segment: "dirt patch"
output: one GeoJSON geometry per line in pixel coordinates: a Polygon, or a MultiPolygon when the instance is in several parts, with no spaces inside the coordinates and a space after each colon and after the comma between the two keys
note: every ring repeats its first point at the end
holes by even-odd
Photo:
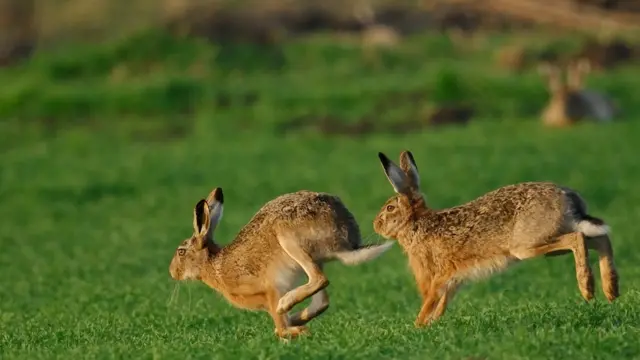
{"type": "Polygon", "coordinates": [[[217,108],[226,109],[232,106],[241,106],[246,107],[254,105],[259,99],[258,93],[252,92],[242,94],[238,94],[234,95],[227,92],[220,92],[215,95],[215,99],[214,101],[217,108]]]}
{"type": "Polygon", "coordinates": [[[633,12],[640,13],[640,1],[636,0],[572,0],[579,5],[587,6],[591,6],[599,8],[603,10],[613,10],[629,12],[633,12]]]}
{"type": "Polygon", "coordinates": [[[447,105],[436,108],[434,112],[430,116],[427,123],[431,126],[456,125],[466,125],[470,121],[474,114],[474,109],[469,105],[447,105]]]}
{"type": "Polygon", "coordinates": [[[524,70],[533,68],[542,62],[547,62],[565,64],[582,59],[588,59],[593,69],[604,71],[613,69],[637,59],[640,49],[636,44],[620,39],[616,39],[608,41],[597,40],[592,38],[584,42],[577,51],[563,51],[556,48],[545,48],[538,50],[527,49],[523,46],[519,44],[507,45],[497,50],[495,54],[495,63],[501,68],[516,72],[520,72],[524,70]]]}
{"type": "Polygon", "coordinates": [[[279,124],[276,128],[276,132],[282,134],[297,132],[313,132],[325,135],[346,135],[357,136],[375,133],[380,130],[375,122],[369,118],[361,118],[354,122],[350,122],[343,118],[331,114],[326,116],[302,116],[294,118],[286,122],[279,124]]]}
{"type": "Polygon", "coordinates": [[[130,131],[128,135],[130,136],[132,140],[147,143],[164,143],[176,141],[185,138],[191,134],[193,130],[193,123],[185,119],[182,121],[176,121],[158,125],[156,124],[151,127],[145,127],[135,128],[130,131]]]}
{"type": "Polygon", "coordinates": [[[36,42],[35,9],[35,5],[33,0],[0,0],[0,67],[8,66],[26,59],[30,57],[34,51],[36,42]]]}
{"type": "MultiPolygon", "coordinates": [[[[236,6],[230,0],[165,0],[157,2],[148,0],[131,0],[127,3],[103,0],[94,0],[89,7],[80,0],[50,3],[44,10],[40,9],[46,2],[34,0],[1,0],[0,8],[0,61],[6,64],[17,62],[30,56],[36,44],[47,47],[77,39],[90,39],[95,42],[137,31],[143,26],[162,27],[176,35],[204,37],[218,44],[247,43],[268,45],[279,43],[290,37],[320,31],[361,33],[373,24],[383,25],[403,36],[426,31],[447,32],[454,29],[466,34],[480,30],[510,31],[530,27],[539,20],[520,16],[523,11],[513,13],[475,1],[445,0],[416,3],[384,1],[371,2],[371,19],[365,19],[357,14],[354,0],[334,1],[309,0],[302,2],[279,0],[245,1],[243,6],[236,6]],[[47,13],[46,17],[35,17],[36,8],[47,13]],[[2,38],[12,34],[8,40],[2,38]],[[132,10],[125,14],[125,9],[132,10]]],[[[572,2],[604,14],[640,11],[640,1],[634,0],[559,0],[556,7],[564,12],[561,5],[572,2]]],[[[505,2],[513,8],[522,1],[505,2]]],[[[613,20],[635,22],[619,16],[613,20]]]]}
{"type": "MultiPolygon", "coordinates": [[[[216,42],[244,42],[258,44],[272,44],[280,41],[287,37],[312,33],[318,31],[343,32],[364,32],[368,27],[364,20],[358,17],[352,2],[332,6],[309,0],[306,6],[293,7],[289,5],[281,7],[275,6],[258,10],[245,7],[241,9],[212,8],[208,9],[197,8],[198,13],[194,16],[194,10],[185,9],[180,13],[174,13],[166,22],[167,28],[180,34],[203,37],[216,42]]],[[[402,4],[384,4],[372,7],[376,24],[388,26],[403,36],[421,31],[443,31],[454,29],[470,32],[480,29],[509,29],[527,27],[529,23],[518,20],[512,20],[502,14],[479,12],[473,7],[456,4],[443,3],[428,8],[402,4]]]]}
{"type": "Polygon", "coordinates": [[[471,120],[474,114],[474,109],[468,105],[448,105],[435,108],[429,115],[425,116],[416,115],[407,117],[409,120],[388,123],[375,120],[376,116],[372,115],[363,116],[355,121],[350,121],[335,115],[316,117],[318,116],[303,116],[294,118],[287,122],[280,124],[276,129],[276,133],[283,134],[297,132],[314,132],[326,136],[348,135],[354,137],[376,134],[405,134],[423,131],[428,128],[432,129],[444,126],[464,126],[471,120]]]}
{"type": "Polygon", "coordinates": [[[581,49],[576,55],[576,57],[588,59],[593,67],[596,69],[604,70],[613,68],[617,66],[633,60],[638,51],[636,45],[620,40],[614,40],[606,42],[601,42],[592,39],[586,42],[581,49]]]}

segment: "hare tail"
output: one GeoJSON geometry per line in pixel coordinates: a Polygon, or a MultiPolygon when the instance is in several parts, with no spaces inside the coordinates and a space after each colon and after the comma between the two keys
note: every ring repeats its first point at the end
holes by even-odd
{"type": "Polygon", "coordinates": [[[341,262],[346,265],[355,265],[375,259],[383,253],[390,249],[393,244],[392,240],[379,245],[365,245],[355,250],[338,252],[333,255],[337,258],[341,262]]]}
{"type": "Polygon", "coordinates": [[[581,232],[585,235],[589,237],[594,237],[606,235],[610,234],[610,229],[608,225],[604,223],[601,219],[588,215],[584,215],[576,224],[576,229],[581,232]]]}
{"type": "Polygon", "coordinates": [[[573,214],[575,226],[575,231],[579,231],[588,237],[596,237],[606,235],[610,233],[610,228],[603,220],[592,216],[587,213],[587,206],[584,200],[574,191],[567,188],[563,188],[563,192],[569,201],[570,210],[573,214]]]}

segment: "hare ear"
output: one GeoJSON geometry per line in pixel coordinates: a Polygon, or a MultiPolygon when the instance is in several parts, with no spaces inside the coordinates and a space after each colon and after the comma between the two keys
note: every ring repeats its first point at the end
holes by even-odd
{"type": "Polygon", "coordinates": [[[210,214],[208,205],[206,199],[201,199],[196,205],[194,209],[194,220],[193,218],[194,233],[201,243],[199,244],[201,248],[206,244],[207,238],[209,232],[210,224],[210,214]]]}
{"type": "Polygon", "coordinates": [[[562,89],[562,85],[561,72],[558,66],[557,66],[545,61],[538,65],[538,73],[543,76],[546,76],[548,81],[548,87],[549,91],[553,94],[558,92],[562,89]]]}
{"type": "Polygon", "coordinates": [[[205,235],[208,231],[210,227],[209,221],[210,213],[208,205],[206,199],[201,199],[196,205],[194,209],[194,217],[193,221],[194,229],[194,233],[198,235],[205,235]]]}
{"type": "Polygon", "coordinates": [[[207,198],[207,202],[208,206],[210,219],[209,222],[209,233],[212,234],[222,217],[223,213],[224,196],[222,188],[217,187],[211,191],[207,198]]]}
{"type": "Polygon", "coordinates": [[[406,173],[389,159],[386,155],[379,151],[378,156],[379,158],[386,176],[393,187],[396,193],[399,193],[407,195],[410,193],[410,181],[406,173]]]}
{"type": "Polygon", "coordinates": [[[400,155],[400,167],[405,173],[410,181],[410,185],[414,191],[419,191],[420,185],[420,179],[417,166],[415,162],[414,158],[411,152],[405,149],[400,155]]]}
{"type": "Polygon", "coordinates": [[[583,88],[585,74],[586,75],[591,72],[591,68],[590,61],[585,58],[581,58],[576,61],[570,64],[567,71],[568,73],[567,77],[568,83],[574,90],[579,90],[583,88]]]}

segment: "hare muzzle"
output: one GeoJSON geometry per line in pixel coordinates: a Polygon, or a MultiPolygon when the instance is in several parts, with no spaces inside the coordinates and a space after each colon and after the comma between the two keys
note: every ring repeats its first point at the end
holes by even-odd
{"type": "Polygon", "coordinates": [[[177,270],[179,269],[177,267],[177,262],[175,258],[173,258],[170,264],[169,271],[170,275],[173,280],[182,280],[182,272],[177,270]]]}

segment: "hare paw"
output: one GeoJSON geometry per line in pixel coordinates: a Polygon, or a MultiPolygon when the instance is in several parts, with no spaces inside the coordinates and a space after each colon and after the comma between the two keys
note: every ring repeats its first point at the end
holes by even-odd
{"type": "Polygon", "coordinates": [[[293,299],[290,295],[289,292],[282,297],[280,299],[276,310],[278,314],[283,314],[288,312],[293,306],[293,299]]]}
{"type": "Polygon", "coordinates": [[[281,338],[281,340],[287,341],[287,340],[295,338],[301,335],[308,334],[309,332],[308,328],[305,326],[294,326],[281,330],[275,329],[275,332],[277,336],[281,338]]]}
{"type": "Polygon", "coordinates": [[[422,328],[426,327],[431,326],[434,320],[430,318],[425,321],[421,321],[423,322],[417,320],[414,322],[414,326],[417,328],[422,328]]]}

